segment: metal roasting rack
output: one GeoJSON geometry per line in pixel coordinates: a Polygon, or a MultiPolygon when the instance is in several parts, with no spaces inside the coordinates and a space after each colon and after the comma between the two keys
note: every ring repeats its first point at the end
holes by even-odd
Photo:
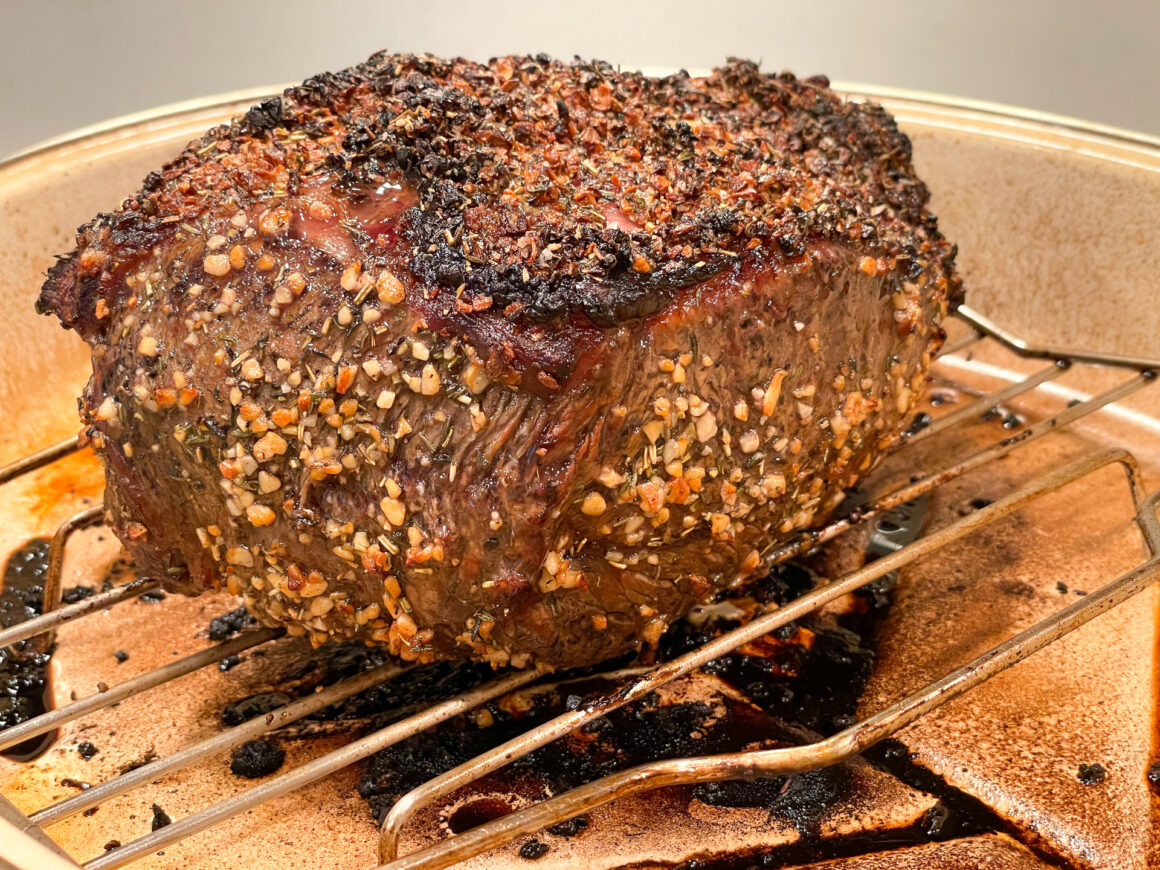
{"type": "MultiPolygon", "coordinates": [[[[855,571],[821,585],[798,598],[661,665],[602,673],[613,688],[601,697],[535,727],[412,790],[396,803],[382,824],[379,848],[382,869],[444,868],[627,795],[667,786],[792,774],[831,765],[855,755],[1152,585],[1160,576],[1160,491],[1145,493],[1135,458],[1123,448],[1099,448],[855,571]],[[808,745],[658,761],[603,777],[400,857],[399,840],[404,827],[422,808],[727,653],[1014,512],[1025,505],[1111,465],[1122,466],[1148,560],[880,712],[832,736],[808,745]]],[[[104,870],[124,866],[517,689],[541,691],[556,687],[541,670],[514,671],[421,711],[77,866],[43,831],[51,825],[151,781],[223,753],[399,675],[413,665],[385,664],[361,673],[58,802],[27,816],[0,797],[0,865],[25,870],[104,870]]],[[[952,426],[976,420],[996,406],[1053,380],[1074,365],[1096,365],[1121,369],[1127,376],[1114,386],[898,488],[873,496],[852,512],[765,554],[771,564],[789,559],[912,500],[1154,383],[1160,361],[1029,345],[965,306],[957,313],[970,332],[945,346],[942,356],[960,353],[980,341],[994,341],[1023,357],[1043,359],[1048,364],[1022,380],[966,403],[909,436],[910,441],[925,439],[952,426]]],[[[281,635],[279,629],[252,630],[0,732],[1,750],[281,635]]],[[[61,566],[70,534],[101,521],[102,508],[91,508],[63,522],[51,541],[43,614],[0,632],[0,648],[53,631],[60,626],[133,598],[160,585],[146,577],[69,605],[60,605],[61,566]]],[[[74,438],[0,468],[0,485],[55,461],[79,448],[74,438]]]]}

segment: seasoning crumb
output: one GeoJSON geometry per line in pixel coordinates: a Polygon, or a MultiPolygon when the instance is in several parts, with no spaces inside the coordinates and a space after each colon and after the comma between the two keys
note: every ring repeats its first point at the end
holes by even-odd
{"type": "Polygon", "coordinates": [[[205,272],[216,277],[221,277],[229,274],[231,268],[231,264],[227,255],[221,254],[213,254],[205,257],[203,261],[203,268],[205,272]]]}
{"type": "Polygon", "coordinates": [[[597,516],[603,514],[606,509],[606,503],[604,498],[598,493],[589,493],[585,498],[580,508],[584,514],[591,516],[597,516]]]}

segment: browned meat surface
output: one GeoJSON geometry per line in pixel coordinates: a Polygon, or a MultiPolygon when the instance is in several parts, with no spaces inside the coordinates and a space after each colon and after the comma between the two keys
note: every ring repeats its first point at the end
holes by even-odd
{"type": "Polygon", "coordinates": [[[51,270],[39,303],[90,342],[94,374],[82,400],[86,436],[106,460],[110,522],[144,571],[187,593],[226,583],[261,619],[321,643],[336,637],[385,644],[406,660],[472,656],[511,665],[592,663],[651,641],[694,603],[761,570],[768,550],[823,518],[898,436],[943,336],[938,324],[960,297],[951,248],[926,210],[927,190],[912,172],[909,143],[879,106],[843,103],[821,80],[766,75],[737,60],[706,78],[652,79],[601,64],[504,57],[486,64],[381,54],[346,72],[316,77],[196,140],[114,213],[101,215],[79,230],[77,249],[51,270]]]}

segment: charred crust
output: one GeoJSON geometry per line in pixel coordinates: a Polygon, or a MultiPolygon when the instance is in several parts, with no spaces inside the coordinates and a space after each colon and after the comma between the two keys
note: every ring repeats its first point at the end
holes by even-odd
{"type": "Polygon", "coordinates": [[[283,122],[283,103],[281,97],[272,97],[249,109],[238,123],[239,130],[244,134],[253,135],[274,129],[283,122]]]}
{"type": "Polygon", "coordinates": [[[73,287],[75,279],[77,251],[64,255],[58,255],[54,264],[48,271],[42,292],[36,303],[37,312],[41,314],[56,313],[65,327],[75,328],[76,322],[75,300],[73,298],[73,287]]]}
{"type": "Polygon", "coordinates": [[[78,249],[107,252],[107,262],[77,266],[75,255],[51,269],[38,306],[89,336],[99,330],[92,311],[99,297],[113,306],[126,263],[159,242],[173,225],[229,203],[244,207],[269,198],[269,173],[285,168],[291,195],[309,178],[324,178],[338,196],[356,201],[385,178],[401,178],[417,192],[417,204],[402,217],[402,266],[418,284],[447,299],[492,300],[512,320],[531,324],[580,315],[603,326],[651,314],[672,300],[678,290],[754,259],[776,264],[799,259],[816,243],[847,243],[911,274],[944,278],[951,306],[961,300],[961,286],[953,271],[954,252],[927,211],[928,191],[913,173],[910,142],[880,105],[845,102],[829,90],[826,78],[762,73],[753,62],[734,59],[702,80],[683,72],[657,80],[596,61],[557,62],[543,55],[495,58],[486,64],[383,52],[350,69],[315,76],[196,140],[112,214],[100,215],[78,232],[78,249]],[[228,164],[221,156],[233,153],[264,163],[265,175],[228,164]]]}

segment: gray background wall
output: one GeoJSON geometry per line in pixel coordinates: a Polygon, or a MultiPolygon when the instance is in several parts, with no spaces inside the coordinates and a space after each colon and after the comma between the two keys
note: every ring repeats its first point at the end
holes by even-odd
{"type": "Polygon", "coordinates": [[[0,156],[81,125],[170,102],[227,90],[298,80],[316,72],[353,64],[381,47],[480,58],[511,52],[596,56],[622,65],[708,67],[730,54],[761,59],[768,69],[788,68],[802,75],[823,72],[836,79],[907,87],[1016,104],[1160,134],[1160,0],[699,0],[580,0],[573,2],[502,0],[400,2],[301,0],[0,0],[0,156]]]}

